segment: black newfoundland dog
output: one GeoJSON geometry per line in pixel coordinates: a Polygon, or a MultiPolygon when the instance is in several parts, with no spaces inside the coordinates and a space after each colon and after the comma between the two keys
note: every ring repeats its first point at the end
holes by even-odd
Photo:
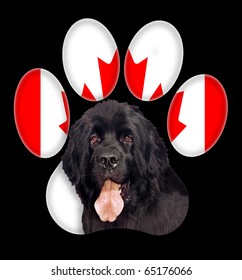
{"type": "Polygon", "coordinates": [[[111,100],[107,100],[97,104],[86,112],[71,128],[67,148],[62,158],[63,168],[70,181],[75,187],[84,207],[82,219],[84,233],[90,233],[106,229],[133,229],[156,235],[162,235],[174,231],[183,222],[188,210],[188,194],[185,186],[170,166],[165,145],[151,122],[146,119],[137,107],[111,100]]]}

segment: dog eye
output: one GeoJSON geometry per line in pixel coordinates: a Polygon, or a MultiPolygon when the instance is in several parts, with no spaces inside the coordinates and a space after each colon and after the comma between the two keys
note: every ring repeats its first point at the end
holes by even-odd
{"type": "Polygon", "coordinates": [[[101,141],[98,137],[98,136],[94,134],[95,135],[91,135],[90,137],[90,141],[89,139],[91,145],[94,145],[101,141]]]}
{"type": "Polygon", "coordinates": [[[123,142],[126,143],[132,143],[133,141],[133,136],[132,135],[128,135],[124,137],[123,142]]]}

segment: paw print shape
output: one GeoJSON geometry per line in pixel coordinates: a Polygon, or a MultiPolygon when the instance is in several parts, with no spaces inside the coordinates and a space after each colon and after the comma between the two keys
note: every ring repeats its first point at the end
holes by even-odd
{"type": "MultiPolygon", "coordinates": [[[[61,149],[66,142],[70,126],[70,112],[67,95],[56,77],[46,69],[36,68],[27,72],[20,81],[16,90],[14,104],[14,117],[18,135],[27,149],[35,156],[42,158],[54,157],[61,149]]],[[[171,143],[178,153],[188,157],[194,157],[204,154],[215,145],[223,131],[227,119],[228,107],[226,93],[221,83],[214,76],[207,74],[198,74],[185,82],[174,95],[167,115],[167,131],[171,143]]],[[[92,102],[98,102],[110,96],[118,81],[120,69],[120,59],[117,45],[113,37],[107,28],[97,20],[85,18],[73,24],[68,31],[64,39],[62,56],[65,73],[68,80],[73,89],[80,97],[92,102]]],[[[127,49],[124,64],[124,75],[126,84],[131,94],[136,98],[145,102],[153,102],[162,97],[171,90],[180,73],[183,61],[183,44],[178,30],[172,25],[166,21],[158,20],[149,23],[144,26],[136,33],[127,49]]],[[[64,172],[60,163],[51,175],[47,186],[46,201],[49,212],[54,221],[63,229],[74,234],[83,234],[81,223],[81,215],[83,208],[79,198],[64,172]]]]}

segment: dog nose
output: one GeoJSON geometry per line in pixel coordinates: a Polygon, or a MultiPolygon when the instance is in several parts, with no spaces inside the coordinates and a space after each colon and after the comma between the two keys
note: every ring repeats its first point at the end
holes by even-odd
{"type": "Polygon", "coordinates": [[[109,169],[113,169],[117,166],[118,160],[118,156],[112,153],[105,153],[101,155],[100,155],[99,159],[99,163],[106,169],[111,170],[109,169]]]}

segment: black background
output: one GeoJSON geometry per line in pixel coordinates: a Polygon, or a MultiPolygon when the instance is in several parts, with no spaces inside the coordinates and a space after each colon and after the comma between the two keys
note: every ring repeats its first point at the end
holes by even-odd
{"type": "Polygon", "coordinates": [[[69,3],[61,4],[51,11],[49,6],[42,7],[37,3],[27,7],[21,6],[2,9],[1,28],[1,85],[0,98],[1,156],[0,226],[1,242],[0,259],[185,259],[241,259],[241,230],[242,212],[240,172],[241,162],[240,134],[241,120],[238,97],[242,94],[239,76],[241,60],[239,20],[235,14],[237,9],[220,6],[213,10],[208,6],[203,9],[191,6],[189,12],[185,13],[175,7],[167,9],[159,5],[137,7],[132,12],[129,5],[116,2],[112,7],[96,7],[94,3],[88,8],[80,3],[74,6],[69,3]],[[67,95],[71,112],[71,124],[82,115],[85,110],[95,104],[79,97],[70,86],[65,75],[62,63],[62,44],[67,31],[77,20],[88,17],[98,20],[107,27],[115,39],[119,52],[121,65],[119,79],[111,98],[137,105],[147,118],[153,122],[166,143],[171,164],[186,185],[190,196],[190,206],[186,220],[176,231],[164,236],[154,236],[143,233],[124,230],[99,232],[89,235],[76,235],[65,231],[56,224],[50,215],[46,206],[45,194],[48,181],[52,173],[59,163],[66,145],[54,157],[47,159],[37,158],[26,149],[18,135],[14,121],[13,107],[16,88],[23,75],[34,67],[43,68],[55,75],[62,85],[67,95]],[[194,158],[184,157],[174,150],[168,139],[166,124],[169,105],[175,93],[186,80],[198,74],[210,74],[219,80],[227,93],[228,103],[228,117],[223,133],[214,147],[205,154],[194,158]],[[184,48],[184,58],[180,75],[171,90],[161,99],[151,102],[141,102],[129,92],[124,80],[123,69],[124,58],[129,44],[138,30],[153,20],[165,20],[174,25],[181,35],[184,48]]]}

